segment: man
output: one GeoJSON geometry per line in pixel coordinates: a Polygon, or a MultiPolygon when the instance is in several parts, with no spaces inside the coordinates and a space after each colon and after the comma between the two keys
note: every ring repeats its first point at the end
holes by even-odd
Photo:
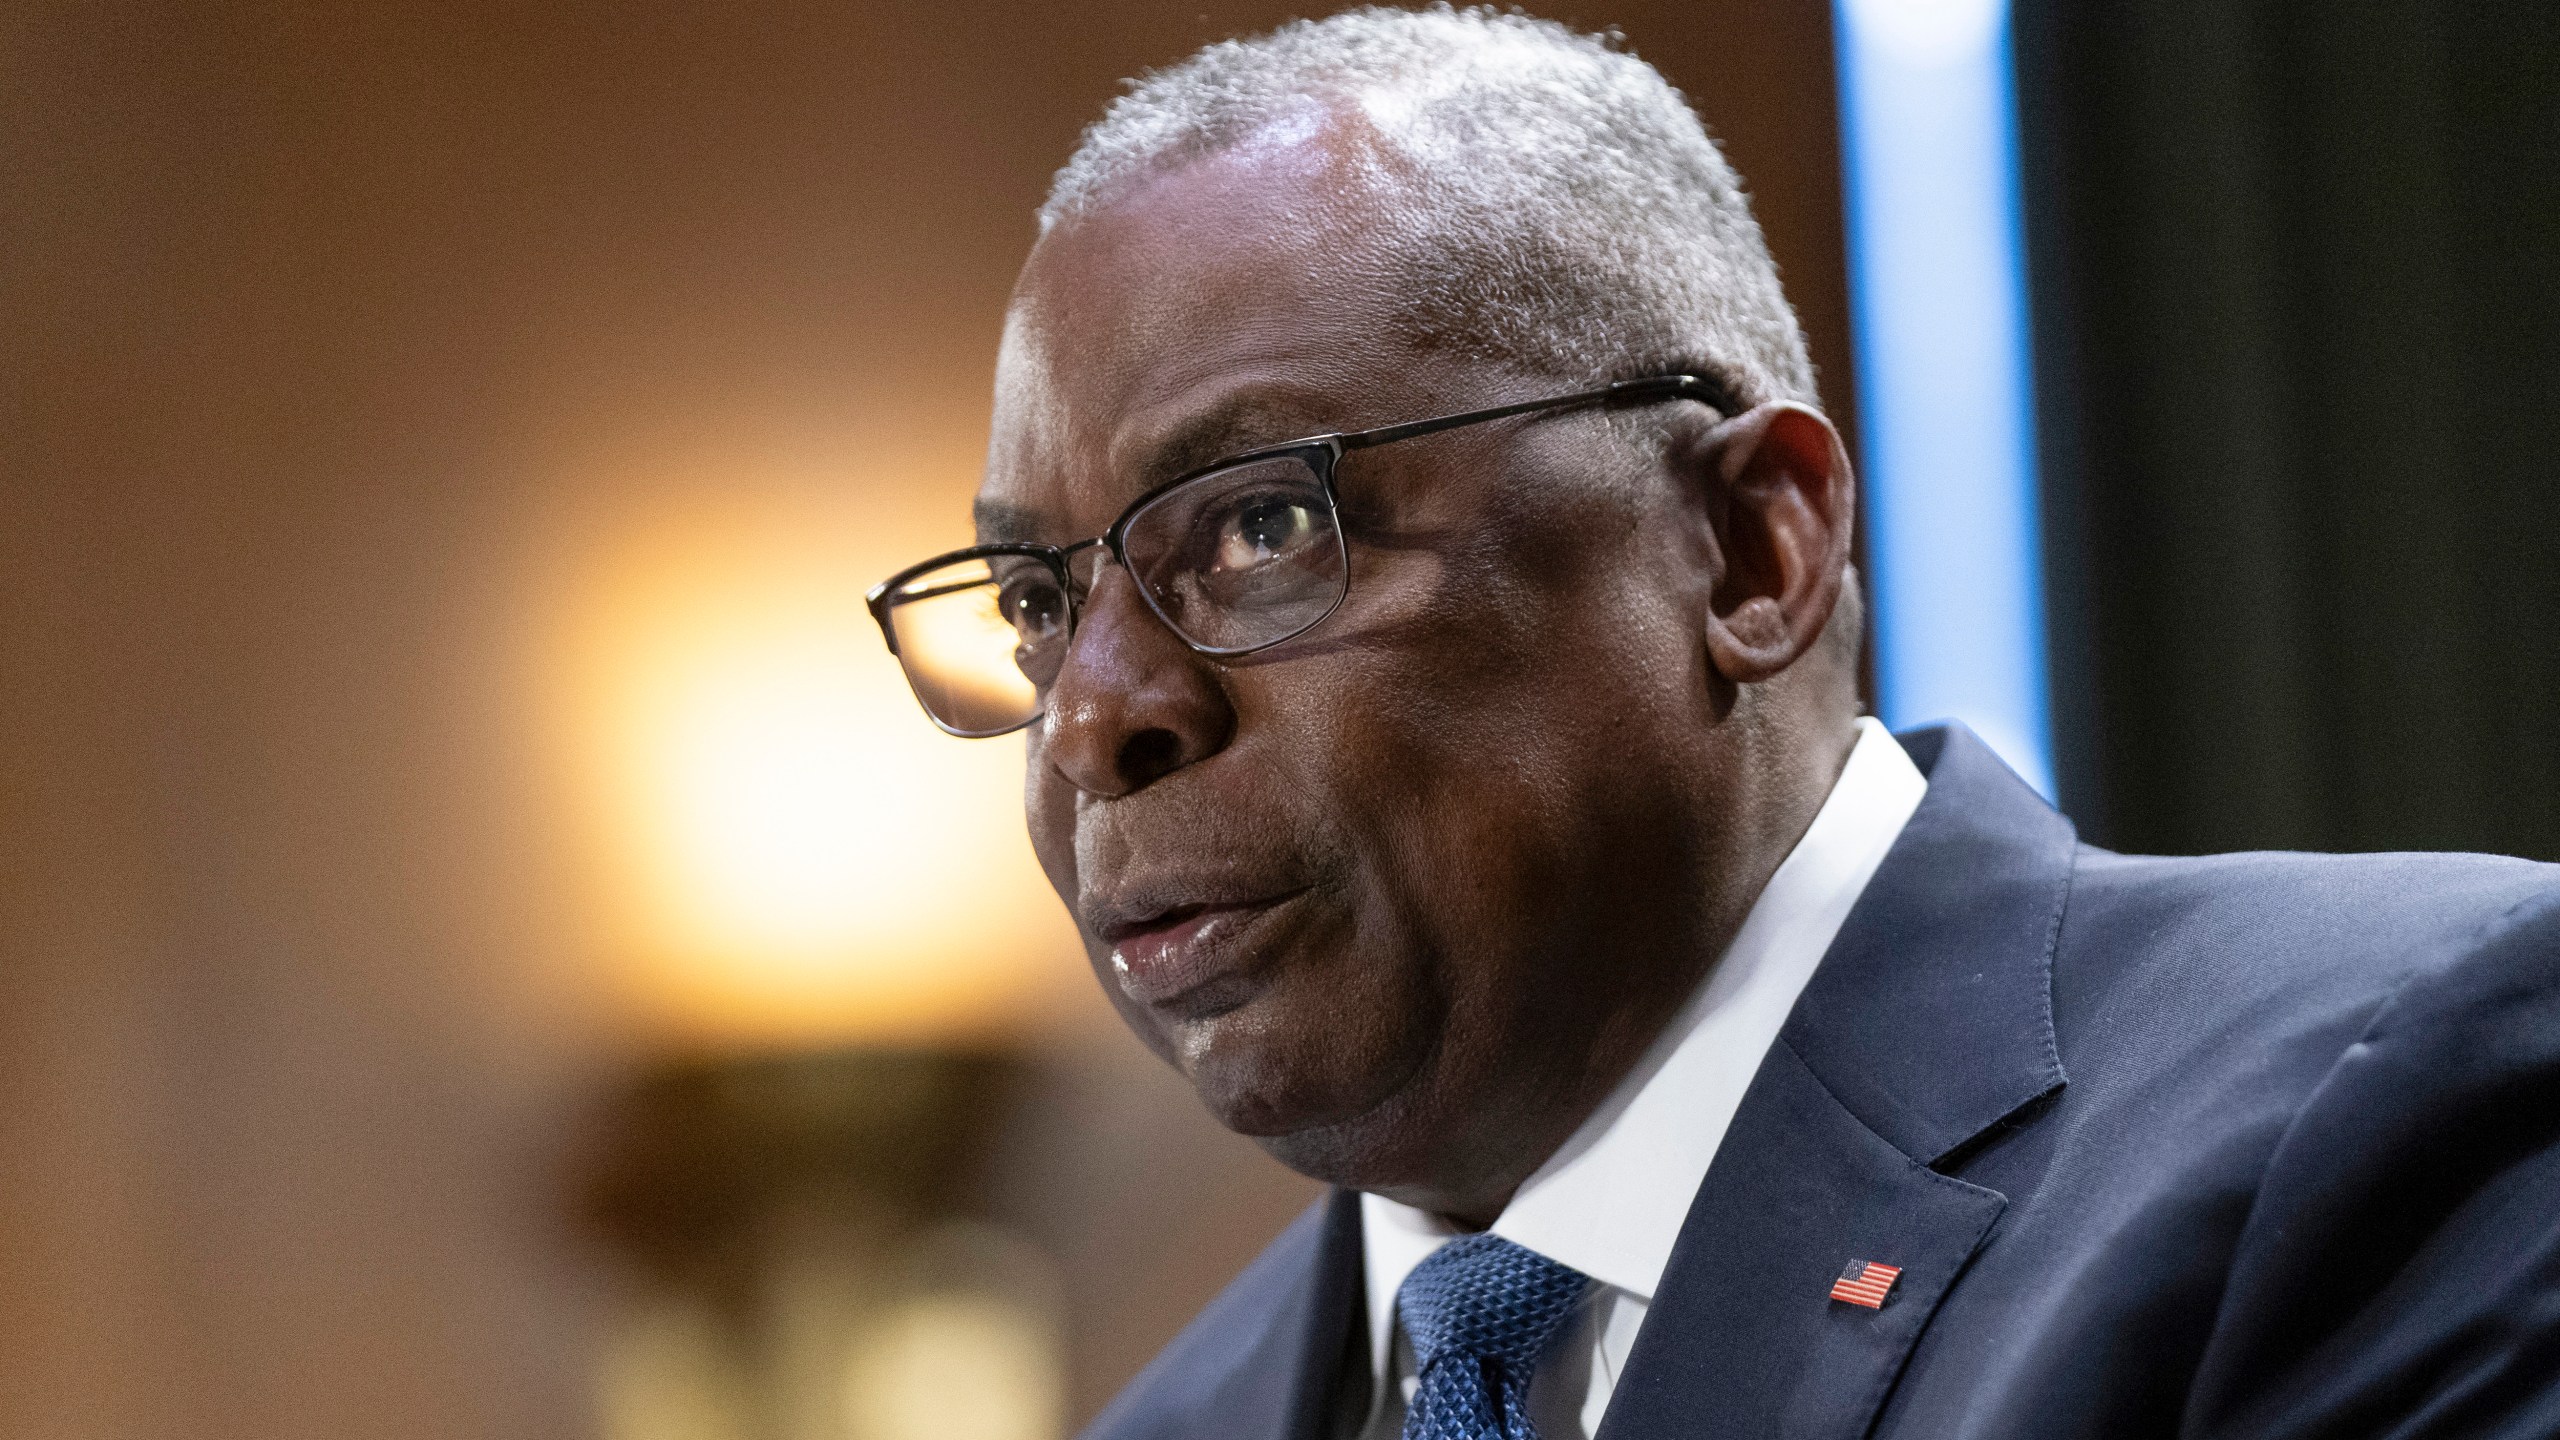
{"type": "Polygon", "coordinates": [[[2549,868],[2479,858],[2121,857],[2090,848],[1960,727],[1894,738],[1858,713],[1852,479],[1742,192],[1684,102],[1636,58],[1543,21],[1451,10],[1356,12],[1209,49],[1140,83],[1093,128],[1058,179],[1007,320],[978,546],[892,577],[873,603],[927,710],[957,734],[1028,729],[1026,803],[1034,843],[1119,1011],[1224,1122],[1338,1191],[1275,1243],[1093,1426],[1101,1440],[1147,1437],[2396,1436],[2560,1434],[2560,883],[2549,868]]]}

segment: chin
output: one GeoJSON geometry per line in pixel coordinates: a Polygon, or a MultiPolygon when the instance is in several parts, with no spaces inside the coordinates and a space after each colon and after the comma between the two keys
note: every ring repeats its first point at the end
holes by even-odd
{"type": "Polygon", "coordinates": [[[1293,1046],[1273,1044],[1269,1033],[1238,1012],[1197,1025],[1180,1043],[1183,1071],[1208,1111],[1230,1130],[1265,1141],[1344,1123],[1374,1103],[1363,1092],[1373,1089],[1341,1065],[1313,1064],[1293,1046]]]}
{"type": "Polygon", "coordinates": [[[1426,953],[1369,933],[1350,915],[1307,914],[1228,986],[1169,1005],[1139,1005],[1114,983],[1104,959],[1096,967],[1128,1022],[1149,1046],[1184,1075],[1208,1112],[1226,1128],[1254,1139],[1283,1163],[1314,1178],[1347,1184],[1376,1172],[1402,1123],[1443,1049],[1451,1013],[1426,953]]]}
{"type": "Polygon", "coordinates": [[[1410,1185],[1430,1168],[1427,1157],[1411,1141],[1415,1132],[1403,1107],[1392,1102],[1349,1120],[1311,1126],[1283,1133],[1254,1135],[1255,1142],[1276,1160],[1297,1173],[1328,1184],[1356,1190],[1387,1191],[1410,1185]]]}
{"type": "Polygon", "coordinates": [[[1432,1050],[1427,1044],[1402,1044],[1383,1049],[1357,1043],[1376,1036],[1345,1037],[1329,1026],[1314,1031],[1272,1024],[1248,1013],[1259,1007],[1249,1006],[1207,1023],[1181,1041],[1182,1068],[1208,1111],[1228,1129],[1252,1138],[1283,1164],[1302,1174],[1334,1184],[1361,1185],[1396,1177],[1411,1094],[1432,1050]]]}

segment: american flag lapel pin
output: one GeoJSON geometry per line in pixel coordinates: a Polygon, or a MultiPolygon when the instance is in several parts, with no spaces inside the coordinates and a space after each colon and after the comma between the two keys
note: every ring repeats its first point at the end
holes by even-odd
{"type": "Polygon", "coordinates": [[[1899,1267],[1869,1261],[1852,1259],[1830,1289],[1829,1299],[1880,1310],[1901,1272],[1899,1267]]]}

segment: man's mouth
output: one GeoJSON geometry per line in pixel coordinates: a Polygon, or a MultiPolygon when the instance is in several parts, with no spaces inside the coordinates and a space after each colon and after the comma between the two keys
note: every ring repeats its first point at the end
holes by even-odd
{"type": "Polygon", "coordinates": [[[1219,1000],[1230,986],[1219,982],[1242,982],[1259,952],[1248,940],[1266,918],[1305,891],[1297,891],[1250,901],[1180,904],[1097,927],[1097,933],[1111,948],[1113,970],[1124,993],[1143,1005],[1160,1006],[1181,1002],[1219,1000]]]}

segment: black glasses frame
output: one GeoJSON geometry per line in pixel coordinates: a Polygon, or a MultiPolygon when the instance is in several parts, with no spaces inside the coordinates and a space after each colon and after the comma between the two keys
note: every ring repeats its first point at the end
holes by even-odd
{"type": "MultiPolygon", "coordinates": [[[[901,570],[869,590],[865,602],[893,657],[899,650],[891,615],[893,594],[908,581],[938,569],[976,559],[1008,555],[1041,561],[1053,574],[1067,603],[1067,632],[1071,641],[1080,621],[1084,599],[1072,579],[1071,557],[1101,546],[1127,572],[1124,534],[1135,516],[1172,491],[1245,464],[1287,457],[1302,458],[1319,481],[1343,561],[1343,585],[1325,610],[1285,634],[1244,646],[1220,648],[1195,643],[1165,612],[1143,582],[1134,587],[1152,615],[1196,654],[1228,659],[1269,649],[1305,634],[1337,612],[1350,593],[1347,543],[1340,524],[1333,470],[1344,454],[1499,419],[1588,405],[1617,407],[1679,399],[1697,399],[1728,419],[1742,410],[1730,385],[1717,378],[1688,374],[1666,374],[1619,382],[1599,388],[1363,430],[1310,436],[1238,452],[1172,478],[1133,498],[1103,534],[1061,547],[1029,542],[984,544],[947,552],[901,570]]],[[[924,706],[935,726],[961,738],[988,738],[1016,731],[1038,720],[1040,711],[998,731],[957,730],[924,706]]],[[[896,599],[908,603],[946,592],[938,589],[896,599]]],[[[952,589],[969,588],[985,582],[969,581],[952,589]]]]}

